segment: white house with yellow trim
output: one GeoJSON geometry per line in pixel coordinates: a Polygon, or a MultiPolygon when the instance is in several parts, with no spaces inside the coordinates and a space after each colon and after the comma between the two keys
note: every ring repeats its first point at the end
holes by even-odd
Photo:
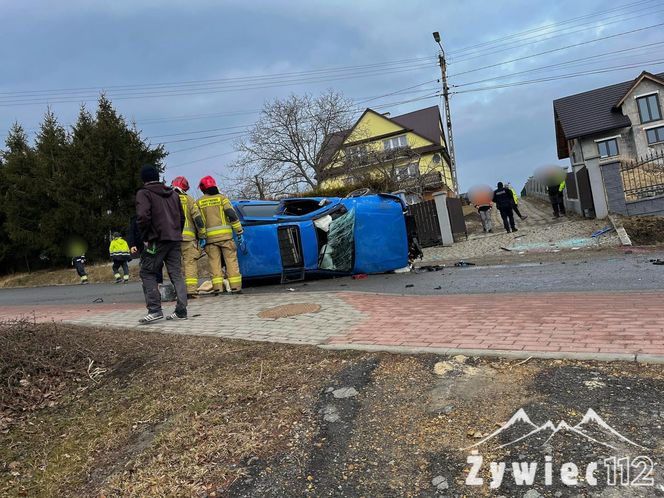
{"type": "Polygon", "coordinates": [[[438,105],[392,117],[388,113],[382,114],[367,108],[351,129],[339,132],[331,136],[321,154],[323,169],[319,184],[322,190],[347,185],[358,184],[359,177],[378,179],[389,174],[391,185],[396,185],[408,195],[428,200],[433,193],[440,191],[454,192],[449,158],[438,105]]]}

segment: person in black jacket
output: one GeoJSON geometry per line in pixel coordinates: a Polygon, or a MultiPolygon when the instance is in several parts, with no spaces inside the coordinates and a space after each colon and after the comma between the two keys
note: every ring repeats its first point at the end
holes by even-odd
{"type": "Polygon", "coordinates": [[[147,164],[141,168],[140,175],[144,185],[136,192],[136,221],[145,247],[141,255],[140,271],[148,314],[138,323],[147,324],[164,318],[160,293],[156,277],[159,268],[165,264],[176,295],[175,311],[165,318],[169,320],[187,320],[187,298],[186,287],[182,271],[182,258],[181,253],[182,231],[185,224],[185,217],[179,196],[175,190],[159,181],[159,173],[155,165],[147,164]]]}
{"type": "Polygon", "coordinates": [[[493,197],[493,201],[496,205],[502,218],[505,230],[509,233],[518,231],[515,225],[513,210],[513,205],[514,201],[512,191],[505,187],[502,182],[497,182],[497,188],[494,192],[493,197]]]}

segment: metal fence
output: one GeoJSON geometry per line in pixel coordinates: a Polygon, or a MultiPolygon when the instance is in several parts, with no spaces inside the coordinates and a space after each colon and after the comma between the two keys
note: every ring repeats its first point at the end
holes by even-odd
{"type": "Polygon", "coordinates": [[[462,204],[462,199],[458,197],[447,197],[447,206],[450,223],[453,236],[455,242],[460,241],[462,237],[467,240],[468,236],[462,204]]]}
{"type": "Polygon", "coordinates": [[[442,241],[439,222],[434,200],[430,200],[411,205],[409,208],[411,214],[414,216],[419,240],[422,247],[428,247],[440,244],[442,241]]]}
{"type": "Polygon", "coordinates": [[[639,200],[657,196],[664,195],[664,152],[657,152],[633,161],[622,161],[620,170],[626,201],[632,201],[639,200]]]}

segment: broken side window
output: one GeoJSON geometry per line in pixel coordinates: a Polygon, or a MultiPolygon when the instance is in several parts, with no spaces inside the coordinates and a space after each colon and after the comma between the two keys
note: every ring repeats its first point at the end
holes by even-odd
{"type": "Polygon", "coordinates": [[[348,272],[352,271],[354,260],[354,236],[355,210],[353,209],[333,220],[329,224],[327,243],[321,248],[321,258],[319,266],[320,270],[339,271],[348,272]]]}

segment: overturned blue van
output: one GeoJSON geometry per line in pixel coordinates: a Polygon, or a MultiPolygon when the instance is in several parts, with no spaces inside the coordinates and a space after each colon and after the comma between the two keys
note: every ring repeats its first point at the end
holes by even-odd
{"type": "Polygon", "coordinates": [[[409,264],[409,239],[406,220],[407,208],[399,197],[387,194],[377,194],[343,198],[324,197],[312,198],[294,198],[277,201],[232,201],[244,229],[246,250],[238,253],[240,268],[243,278],[280,278],[282,282],[301,280],[312,275],[347,275],[365,273],[382,273],[405,267],[409,264]]]}

